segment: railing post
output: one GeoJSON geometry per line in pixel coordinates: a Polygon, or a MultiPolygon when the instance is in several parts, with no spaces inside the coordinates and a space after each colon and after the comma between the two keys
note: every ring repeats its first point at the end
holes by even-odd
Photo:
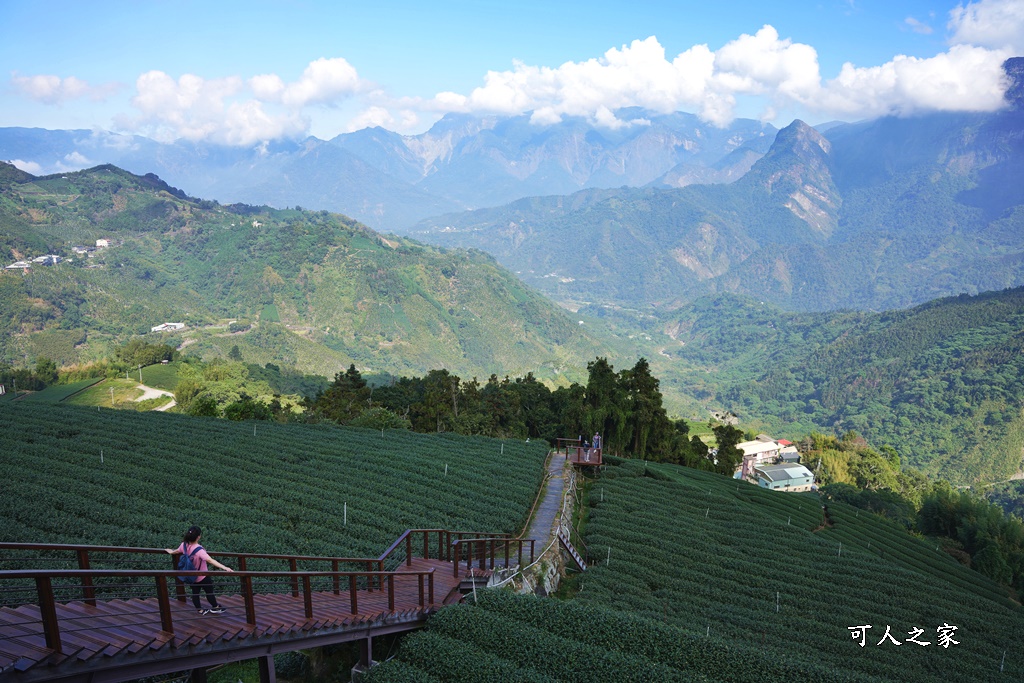
{"type": "Polygon", "coordinates": [[[389,574],[387,578],[388,580],[388,603],[389,611],[395,611],[395,603],[394,574],[389,574]]]}
{"type": "Polygon", "coordinates": [[[419,606],[424,607],[424,576],[422,573],[417,575],[418,583],[418,602],[419,606]]]}
{"type": "Polygon", "coordinates": [[[411,531],[407,533],[406,540],[406,562],[407,566],[412,566],[412,550],[411,531]]]}
{"type": "Polygon", "coordinates": [[[518,541],[518,564],[521,569],[523,565],[523,561],[522,557],[523,553],[523,545],[524,541],[520,538],[518,541]]]}
{"type": "Polygon", "coordinates": [[[531,565],[535,560],[535,547],[536,539],[530,539],[531,546],[530,555],[531,565]]]}
{"type": "MultiPolygon", "coordinates": [[[[176,601],[183,603],[187,601],[184,583],[176,578],[175,581],[175,585],[176,601]]],[[[175,555],[171,555],[171,569],[177,571],[177,563],[175,555]]]]}
{"type": "Polygon", "coordinates": [[[302,579],[303,599],[306,619],[313,619],[312,595],[311,590],[311,577],[303,575],[302,579]]]}
{"type": "Polygon", "coordinates": [[[428,575],[428,594],[429,604],[434,604],[434,569],[431,569],[428,575]]]}
{"type": "Polygon", "coordinates": [[[339,570],[339,562],[336,560],[332,560],[332,571],[335,573],[333,577],[333,592],[336,596],[340,594],[340,577],[337,573],[339,570]]]}
{"type": "Polygon", "coordinates": [[[246,616],[246,623],[252,625],[256,625],[256,618],[252,576],[243,576],[240,577],[246,616]]]}
{"type": "Polygon", "coordinates": [[[438,560],[444,559],[445,555],[444,550],[444,531],[439,529],[438,534],[438,560]]]}
{"type": "MultiPolygon", "coordinates": [[[[293,597],[298,598],[299,596],[299,581],[297,576],[292,576],[291,580],[292,586],[292,593],[293,597]]],[[[290,572],[297,573],[298,570],[297,565],[297,560],[294,558],[289,558],[290,572]]]]}
{"type": "Polygon", "coordinates": [[[54,597],[49,576],[36,577],[37,594],[39,599],[39,605],[46,646],[58,653],[62,653],[62,649],[54,597]]]}
{"type": "Polygon", "coordinates": [[[423,559],[429,559],[429,531],[423,531],[423,559]]]}
{"type": "Polygon", "coordinates": [[[480,548],[478,553],[479,557],[479,567],[482,571],[486,569],[487,557],[487,541],[483,539],[478,539],[475,543],[480,546],[480,548]]]}
{"type": "Polygon", "coordinates": [[[458,579],[459,573],[459,562],[458,549],[453,553],[449,545],[449,559],[452,559],[451,555],[454,555],[454,561],[452,561],[453,571],[453,577],[458,579]]]}
{"type": "Polygon", "coordinates": [[[496,542],[493,538],[490,542],[489,555],[490,553],[490,569],[493,570],[495,565],[495,544],[496,542]]]}
{"type": "Polygon", "coordinates": [[[173,625],[170,607],[170,600],[166,577],[159,574],[156,578],[158,603],[161,620],[161,630],[165,632],[173,634],[173,625]]]}
{"type": "MultiPolygon", "coordinates": [[[[256,625],[256,619],[252,577],[250,576],[240,576],[240,587],[244,603],[246,615],[246,623],[252,625],[256,625]]],[[[247,572],[247,560],[246,556],[239,556],[238,561],[239,572],[247,572]]]]}
{"type": "MultiPolygon", "coordinates": [[[[351,614],[355,615],[358,614],[357,587],[357,578],[355,574],[349,574],[349,586],[350,600],[351,614]]],[[[372,582],[369,579],[368,584],[372,582]]]]}
{"type": "MultiPolygon", "coordinates": [[[[82,577],[82,583],[84,602],[92,606],[96,606],[96,595],[91,574],[82,577]]],[[[77,553],[79,569],[88,570],[91,568],[89,559],[88,550],[84,549],[78,549],[77,553]]]]}
{"type": "Polygon", "coordinates": [[[504,559],[505,559],[504,568],[507,570],[509,566],[510,554],[510,540],[506,540],[504,543],[505,556],[504,559]]]}

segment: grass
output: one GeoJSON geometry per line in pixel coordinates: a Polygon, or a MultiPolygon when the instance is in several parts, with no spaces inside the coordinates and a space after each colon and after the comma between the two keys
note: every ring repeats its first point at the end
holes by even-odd
{"type": "Polygon", "coordinates": [[[160,364],[148,366],[142,369],[143,385],[174,392],[179,380],[177,373],[181,363],[176,361],[166,364],[160,364]]]}
{"type": "Polygon", "coordinates": [[[77,393],[82,391],[103,381],[103,378],[91,378],[70,384],[58,385],[53,385],[27,396],[24,400],[35,401],[47,403],[57,403],[65,400],[77,393]]]}
{"type": "Polygon", "coordinates": [[[281,322],[277,307],[273,304],[266,304],[260,316],[260,320],[266,322],[281,322]]]}
{"type": "Polygon", "coordinates": [[[66,404],[79,406],[130,409],[135,409],[135,399],[142,395],[142,390],[138,389],[138,382],[134,379],[127,380],[118,378],[119,379],[109,379],[101,384],[94,385],[78,393],[63,402],[66,404]]]}

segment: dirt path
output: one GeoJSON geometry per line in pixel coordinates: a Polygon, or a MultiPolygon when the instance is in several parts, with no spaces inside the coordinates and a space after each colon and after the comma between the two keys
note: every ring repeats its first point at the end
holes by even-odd
{"type": "Polygon", "coordinates": [[[139,383],[136,387],[143,390],[143,394],[134,400],[138,402],[144,401],[148,399],[158,398],[164,396],[170,396],[172,400],[167,404],[161,406],[154,409],[156,411],[166,411],[176,405],[173,393],[168,391],[147,386],[139,383]]]}

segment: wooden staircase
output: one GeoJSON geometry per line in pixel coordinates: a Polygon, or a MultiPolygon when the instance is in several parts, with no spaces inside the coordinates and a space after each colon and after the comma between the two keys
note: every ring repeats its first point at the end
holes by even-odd
{"type": "Polygon", "coordinates": [[[566,533],[560,525],[557,532],[558,540],[562,546],[573,560],[577,567],[581,571],[586,571],[587,567],[586,560],[580,554],[574,546],[566,533]]]}

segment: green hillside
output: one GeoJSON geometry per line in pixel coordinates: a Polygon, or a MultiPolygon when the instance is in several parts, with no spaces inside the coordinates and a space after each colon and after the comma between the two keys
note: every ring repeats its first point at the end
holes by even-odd
{"type": "Polygon", "coordinates": [[[33,268],[30,273],[0,272],[0,360],[46,355],[64,363],[101,357],[112,343],[167,321],[185,322],[188,329],[167,336],[209,357],[223,356],[235,343],[250,362],[273,362],[328,376],[352,363],[374,372],[419,373],[442,366],[467,375],[524,374],[528,371],[553,379],[577,357],[592,357],[598,348],[568,315],[525,286],[483,253],[428,247],[403,238],[384,237],[342,215],[220,204],[191,199],[152,176],[138,177],[109,165],[75,173],[37,178],[14,172],[0,173],[0,242],[11,261],[50,252],[66,257],[56,266],[33,268]],[[249,333],[233,336],[226,350],[221,348],[224,329],[214,329],[225,319],[258,321],[249,333]],[[101,237],[112,244],[85,257],[72,257],[72,246],[91,246],[101,237]]]}
{"type": "Polygon", "coordinates": [[[779,681],[905,681],[926,682],[1019,680],[1024,673],[1024,662],[1016,645],[1024,634],[1024,615],[1005,590],[923,541],[875,516],[830,502],[826,519],[816,495],[771,492],[723,477],[670,465],[647,465],[631,460],[610,468],[590,489],[590,515],[584,532],[593,564],[572,580],[576,596],[568,602],[508,594],[484,595],[478,601],[437,613],[425,631],[406,638],[396,659],[375,671],[371,681],[484,681],[487,670],[505,672],[501,680],[536,681],[620,680],[625,681],[695,680],[764,683],[779,681]],[[938,629],[949,625],[956,643],[942,648],[938,629]],[[870,625],[862,648],[851,627],[870,625]],[[884,639],[887,625],[899,645],[884,639]]]}
{"type": "Polygon", "coordinates": [[[220,551],[363,557],[377,556],[407,528],[443,528],[515,533],[524,523],[542,477],[546,445],[516,441],[321,426],[242,423],[166,414],[128,412],[9,401],[0,404],[0,446],[14,495],[0,499],[1,541],[167,547],[191,524],[200,524],[211,546],[220,551]]]}

